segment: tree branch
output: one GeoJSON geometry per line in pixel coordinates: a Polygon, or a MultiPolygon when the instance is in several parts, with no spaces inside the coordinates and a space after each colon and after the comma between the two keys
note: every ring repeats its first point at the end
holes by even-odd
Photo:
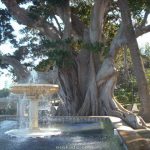
{"type": "Polygon", "coordinates": [[[49,39],[53,39],[54,40],[60,38],[59,35],[58,31],[56,31],[56,30],[52,24],[50,24],[41,18],[38,18],[38,20],[33,20],[33,19],[29,17],[28,12],[24,9],[19,7],[16,1],[17,0],[3,0],[3,2],[6,6],[10,12],[12,16],[16,19],[19,24],[22,24],[27,26],[30,27],[38,29],[42,34],[46,35],[49,39]]]}
{"type": "Polygon", "coordinates": [[[83,38],[84,34],[84,30],[86,27],[84,23],[79,19],[80,18],[75,15],[76,14],[71,14],[72,23],[72,27],[73,29],[79,37],[83,38]]]}
{"type": "MultiPolygon", "coordinates": [[[[120,48],[121,47],[127,44],[127,40],[123,29],[123,23],[122,25],[121,23],[120,28],[118,31],[111,44],[109,54],[112,58],[114,58],[120,48]]],[[[150,32],[150,25],[145,26],[147,19],[148,16],[150,12],[148,9],[145,11],[145,14],[142,22],[140,26],[139,24],[139,26],[135,28],[135,34],[136,38],[137,38],[142,35],[146,33],[150,32]]]]}
{"type": "Polygon", "coordinates": [[[66,39],[70,37],[71,33],[71,12],[69,4],[69,0],[65,0],[64,6],[63,4],[62,6],[57,8],[57,13],[63,21],[64,25],[63,38],[64,39],[66,39]]]}
{"type": "Polygon", "coordinates": [[[127,41],[123,31],[124,31],[124,29],[123,24],[121,24],[117,34],[116,35],[111,43],[109,54],[109,57],[110,55],[113,59],[114,58],[120,48],[121,46],[122,48],[122,45],[127,43],[127,41]]]}
{"type": "Polygon", "coordinates": [[[29,72],[24,65],[21,64],[18,60],[13,57],[9,56],[0,56],[1,62],[3,64],[7,64],[11,65],[14,69],[15,75],[16,73],[17,79],[18,81],[22,81],[26,80],[29,76],[30,73],[29,72]]]}
{"type": "Polygon", "coordinates": [[[109,8],[107,7],[110,1],[111,0],[95,0],[94,6],[92,12],[91,18],[90,31],[90,39],[92,43],[99,42],[102,40],[102,32],[104,20],[104,17],[106,10],[109,8]]]}
{"type": "Polygon", "coordinates": [[[58,20],[54,14],[54,18],[58,26],[60,36],[62,37],[62,32],[60,24],[58,20]]]}
{"type": "MultiPolygon", "coordinates": [[[[123,24],[121,24],[120,29],[119,28],[118,32],[114,38],[111,44],[109,54],[112,58],[114,58],[120,48],[121,47],[127,44],[127,40],[125,35],[124,30],[123,24]]],[[[137,38],[142,35],[146,33],[150,32],[150,25],[146,25],[148,26],[139,27],[135,29],[135,34],[136,38],[137,38]]]]}
{"type": "Polygon", "coordinates": [[[137,38],[138,37],[146,33],[150,32],[150,25],[148,25],[146,26],[140,27],[135,30],[135,34],[137,38]]]}

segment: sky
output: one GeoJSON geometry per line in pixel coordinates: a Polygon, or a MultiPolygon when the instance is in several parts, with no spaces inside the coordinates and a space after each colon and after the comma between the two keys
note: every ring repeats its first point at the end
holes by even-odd
{"type": "Polygon", "coordinates": [[[13,83],[13,79],[11,78],[13,78],[7,70],[6,71],[5,69],[4,74],[3,73],[0,77],[0,89],[7,88],[9,88],[13,83]]]}
{"type": "Polygon", "coordinates": [[[139,47],[139,48],[143,48],[147,42],[148,43],[150,44],[150,33],[147,33],[137,38],[138,43],[139,47]]]}
{"type": "MultiPolygon", "coordinates": [[[[0,75],[0,89],[5,88],[6,86],[6,88],[10,87],[13,83],[12,77],[7,70],[3,70],[4,74],[0,75]]],[[[148,34],[145,34],[141,36],[138,38],[137,39],[139,47],[139,48],[143,48],[146,43],[149,43],[150,45],[150,33],[146,33],[148,34]]],[[[7,42],[5,44],[1,45],[0,46],[0,52],[2,52],[4,54],[8,54],[8,53],[12,54],[15,50],[11,44],[7,42]]],[[[25,26],[21,25],[20,25],[15,21],[13,19],[12,24],[12,25],[15,31],[14,33],[17,37],[17,39],[20,39],[22,36],[19,31],[21,29],[25,26]]],[[[149,14],[148,20],[148,24],[150,24],[150,16],[149,14]]],[[[1,3],[0,2],[0,7],[3,7],[1,3]]]]}
{"type": "MultiPolygon", "coordinates": [[[[2,70],[0,69],[3,73],[2,76],[0,73],[0,90],[4,88],[9,88],[13,83],[13,77],[6,69],[2,70]]],[[[2,52],[4,54],[9,54],[7,53],[11,54],[15,51],[14,47],[8,42],[7,42],[4,44],[0,45],[0,52],[2,52]]],[[[14,33],[17,37],[17,39],[21,38],[22,36],[19,32],[19,30],[23,28],[23,25],[19,25],[16,21],[12,21],[12,25],[15,31],[14,33]]]]}

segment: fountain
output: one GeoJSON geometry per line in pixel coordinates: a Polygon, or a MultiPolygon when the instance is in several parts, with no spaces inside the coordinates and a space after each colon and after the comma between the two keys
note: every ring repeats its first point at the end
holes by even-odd
{"type": "Polygon", "coordinates": [[[11,90],[12,93],[17,94],[23,94],[25,93],[28,98],[29,96],[29,129],[32,130],[37,130],[39,128],[38,121],[38,109],[39,97],[42,95],[46,96],[47,95],[57,93],[59,89],[59,86],[58,85],[50,84],[20,84],[13,86],[11,90]]]}
{"type": "MultiPolygon", "coordinates": [[[[53,121],[51,125],[45,128],[45,126],[41,126],[39,123],[38,111],[40,110],[39,106],[41,95],[46,96],[52,94],[57,93],[59,89],[59,85],[51,84],[30,83],[28,84],[18,84],[12,87],[11,92],[20,95],[25,95],[29,101],[29,113],[28,117],[29,117],[28,127],[22,128],[18,128],[15,123],[7,120],[0,122],[0,134],[1,148],[7,150],[12,150],[17,149],[15,150],[26,149],[36,150],[40,148],[47,150],[51,149],[53,150],[62,149],[66,149],[70,150],[75,149],[88,149],[86,150],[106,149],[108,150],[113,148],[117,150],[124,149],[119,140],[118,136],[114,135],[113,127],[109,117],[100,117],[66,116],[51,116],[49,121],[53,121]],[[11,139],[10,136],[15,138],[15,140],[11,139]],[[18,143],[19,140],[19,145],[18,143]]],[[[20,112],[21,118],[24,114],[24,101],[21,105],[22,112],[20,112]]]]}
{"type": "MultiPolygon", "coordinates": [[[[29,83],[31,84],[18,84],[12,87],[11,90],[12,93],[21,95],[25,94],[29,101],[29,113],[28,120],[29,118],[28,128],[24,129],[18,129],[7,131],[6,133],[13,136],[24,136],[28,137],[33,136],[31,137],[44,136],[46,133],[47,137],[49,134],[52,134],[51,130],[50,132],[47,132],[48,130],[49,129],[39,128],[39,116],[38,118],[39,105],[40,97],[42,96],[46,96],[51,94],[51,95],[58,92],[59,88],[59,86],[55,84],[34,84],[29,83]]],[[[23,117],[24,115],[24,108],[23,108],[23,106],[25,104],[21,105],[21,109],[20,116],[23,117]]],[[[53,132],[54,130],[53,134],[57,134],[60,132],[57,132],[59,130],[57,130],[53,128],[53,132]]]]}

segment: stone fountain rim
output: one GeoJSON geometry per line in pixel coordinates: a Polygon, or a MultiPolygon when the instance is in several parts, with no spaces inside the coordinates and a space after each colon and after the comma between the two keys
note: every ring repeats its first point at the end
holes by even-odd
{"type": "Polygon", "coordinates": [[[37,83],[39,84],[33,83],[25,83],[23,84],[18,84],[11,86],[14,87],[21,87],[19,86],[26,87],[30,87],[28,86],[33,87],[59,87],[59,85],[55,84],[46,84],[40,83],[42,84],[37,83]]]}

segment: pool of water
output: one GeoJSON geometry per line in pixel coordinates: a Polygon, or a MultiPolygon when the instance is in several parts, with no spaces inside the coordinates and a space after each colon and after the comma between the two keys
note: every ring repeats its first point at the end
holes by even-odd
{"type": "Polygon", "coordinates": [[[114,134],[113,130],[108,129],[103,129],[99,126],[101,126],[99,122],[84,122],[64,123],[63,124],[57,123],[52,125],[52,129],[54,127],[59,129],[60,131],[61,129],[61,134],[56,135],[51,134],[51,136],[43,137],[38,137],[34,138],[32,137],[28,138],[23,136],[21,137],[13,137],[9,135],[5,134],[7,130],[8,131],[12,129],[18,128],[18,124],[17,121],[6,120],[4,121],[0,121],[0,150],[124,150],[124,149],[117,135],[114,135],[114,134]]]}

